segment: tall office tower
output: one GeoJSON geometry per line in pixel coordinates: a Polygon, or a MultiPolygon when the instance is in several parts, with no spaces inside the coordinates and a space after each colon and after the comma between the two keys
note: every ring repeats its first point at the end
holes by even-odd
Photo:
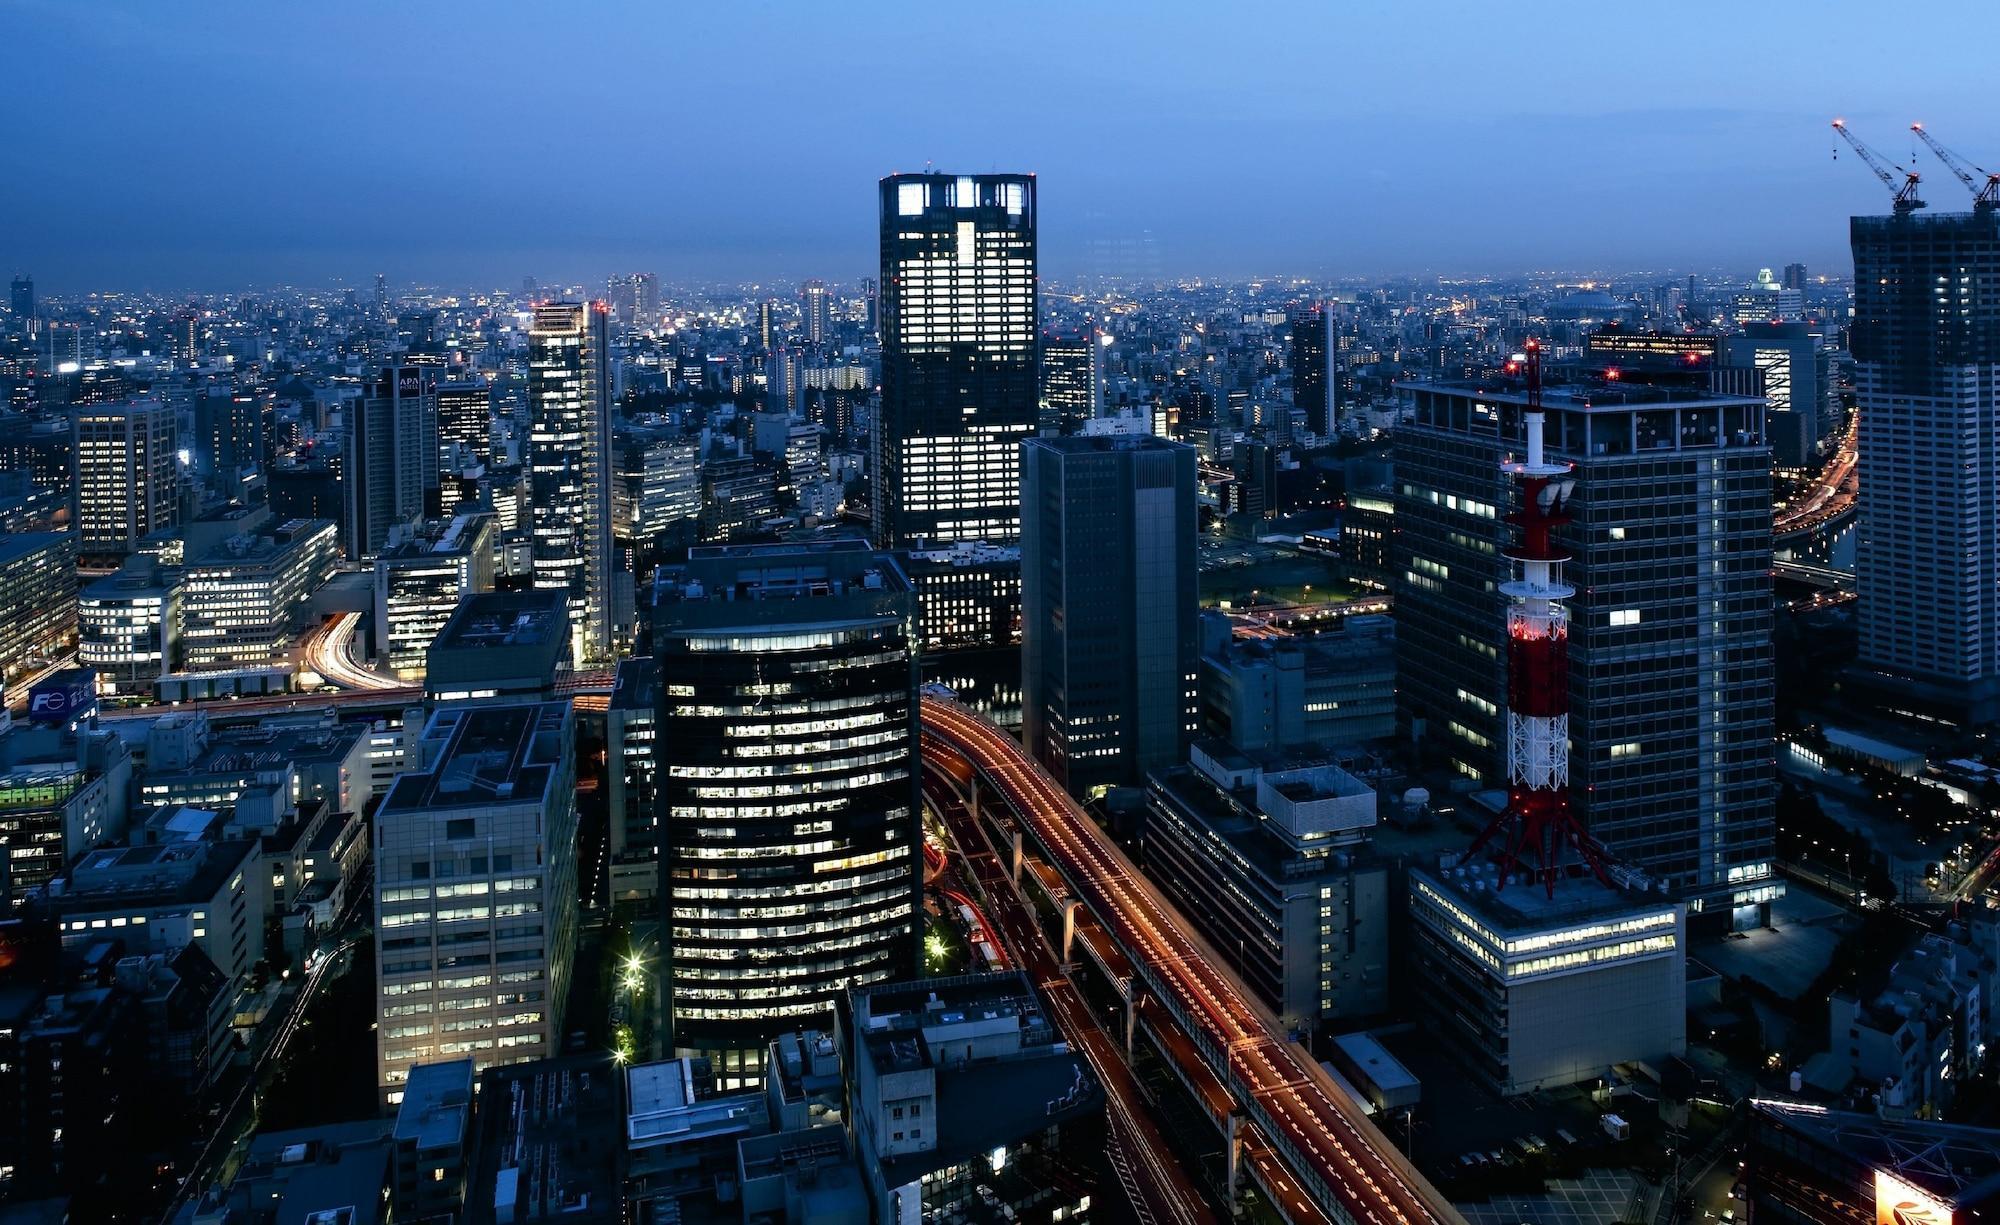
{"type": "Polygon", "coordinates": [[[827,289],[823,281],[815,279],[806,281],[801,289],[803,323],[806,343],[812,346],[823,345],[827,334],[828,310],[827,289]]]}
{"type": "MultiPolygon", "coordinates": [[[[1543,396],[1549,461],[1574,463],[1567,524],[1554,533],[1576,595],[1569,600],[1569,771],[1572,804],[1587,831],[1619,858],[1685,892],[1695,910],[1748,925],[1774,894],[1774,669],[1772,645],[1770,454],[1761,399],[1677,387],[1591,381],[1547,387],[1543,396]]],[[[1418,383],[1406,389],[1413,419],[1398,427],[1393,582],[1397,609],[1398,717],[1405,728],[1449,769],[1496,786],[1504,779],[1508,744],[1506,642],[1512,485],[1499,466],[1525,451],[1525,387],[1516,381],[1418,383]]]]}
{"type": "Polygon", "coordinates": [[[1037,428],[1039,367],[1035,177],[1028,175],[913,174],[888,176],[880,182],[883,394],[875,440],[873,527],[877,546],[902,549],[918,541],[1013,540],[1020,532],[1020,442],[1037,428]]]}
{"type": "Polygon", "coordinates": [[[773,304],[767,300],[757,303],[757,321],[758,346],[761,352],[770,352],[774,345],[773,304]]]}
{"type": "Polygon", "coordinates": [[[1859,419],[1859,663],[1864,670],[1891,678],[1903,695],[1938,704],[1980,723],[2000,716],[2000,511],[1993,494],[2000,453],[2000,212],[1981,210],[1972,213],[1854,217],[1850,226],[1857,289],[1851,338],[1859,419]]]}
{"type": "Polygon", "coordinates": [[[564,1043],[563,1013],[576,941],[578,906],[573,714],[564,702],[447,703],[433,711],[413,751],[421,766],[394,779],[374,819],[378,1086],[386,1102],[398,1102],[414,1065],[467,1056],[480,1068],[558,1055],[564,1043]]]}
{"type": "Polygon", "coordinates": [[[1102,397],[1097,336],[1094,330],[1086,330],[1081,336],[1066,338],[1044,336],[1041,341],[1041,407],[1039,426],[1044,431],[1054,430],[1064,434],[1080,433],[1084,423],[1102,415],[1102,397]]]}
{"type": "Polygon", "coordinates": [[[347,411],[341,479],[344,505],[343,542],[350,560],[379,554],[396,525],[413,523],[425,517],[427,500],[434,501],[439,487],[439,411],[435,367],[415,365],[386,366],[347,411]]]}
{"type": "Polygon", "coordinates": [[[74,481],[80,552],[88,557],[131,554],[140,539],[154,532],[173,527],[179,521],[180,499],[177,422],[172,408],[156,398],[80,409],[73,417],[74,481]]]}
{"type": "Polygon", "coordinates": [[[1080,796],[1100,785],[1142,784],[1149,772],[1183,762],[1195,721],[1197,684],[1196,453],[1192,447],[1147,435],[1037,437],[1024,443],[1021,540],[1023,731],[1025,747],[1072,793],[1080,796]]]}
{"type": "Polygon", "coordinates": [[[1783,274],[1783,288],[1789,290],[1803,291],[1806,287],[1807,279],[1807,269],[1804,263],[1792,263],[1785,266],[1783,274]]]}
{"type": "Polygon", "coordinates": [[[380,318],[386,320],[390,315],[389,298],[385,274],[377,273],[375,279],[374,294],[376,315],[380,318]]]}
{"type": "Polygon", "coordinates": [[[871,277],[863,279],[863,289],[866,305],[866,328],[868,337],[880,341],[879,312],[879,292],[877,279],[871,277]]]}
{"type": "Polygon", "coordinates": [[[535,586],[569,593],[578,659],[609,657],[613,645],[612,556],[609,465],[610,371],[608,357],[608,312],[603,303],[557,302],[536,307],[529,337],[530,454],[535,586]]]}
{"type": "Polygon", "coordinates": [[[1307,428],[1324,437],[1331,436],[1336,428],[1333,359],[1337,350],[1332,330],[1334,313],[1320,303],[1294,309],[1290,315],[1289,366],[1293,384],[1294,405],[1305,412],[1307,428]]]}
{"type": "Polygon", "coordinates": [[[921,884],[917,692],[911,587],[895,557],[853,540],[694,549],[686,563],[661,568],[655,590],[653,643],[662,682],[656,737],[670,1026],[676,1051],[709,1055],[723,1087],[756,1085],[764,1043],[828,1014],[838,993],[850,986],[902,978],[918,972],[921,884]]]}
{"type": "Polygon", "coordinates": [[[660,307],[657,274],[647,272],[634,274],[632,279],[634,300],[634,328],[656,326],[659,322],[660,307]]]}
{"type": "Polygon", "coordinates": [[[466,381],[440,382],[437,387],[437,431],[440,448],[452,443],[458,444],[469,457],[482,464],[491,461],[493,438],[493,387],[483,377],[466,381]]]}
{"type": "Polygon", "coordinates": [[[193,459],[211,475],[225,478],[254,468],[268,471],[275,456],[275,397],[272,392],[252,387],[233,391],[218,387],[196,399],[194,415],[196,431],[193,459]]]}
{"type": "Polygon", "coordinates": [[[31,277],[26,274],[14,276],[11,282],[11,301],[12,313],[16,319],[26,320],[34,317],[36,308],[34,285],[31,277]]]}

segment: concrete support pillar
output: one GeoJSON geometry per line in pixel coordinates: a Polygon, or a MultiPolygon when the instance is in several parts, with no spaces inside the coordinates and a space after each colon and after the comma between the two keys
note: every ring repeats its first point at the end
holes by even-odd
{"type": "Polygon", "coordinates": [[[1239,1194],[1242,1146],[1240,1131],[1242,1112],[1232,1110],[1227,1119],[1226,1157],[1227,1161],[1227,1195],[1233,1206],[1239,1194]]]}
{"type": "Polygon", "coordinates": [[[1136,1029],[1142,993],[1135,982],[1125,998],[1125,1052],[1128,1064],[1133,1054],[1136,1029]]]}
{"type": "Polygon", "coordinates": [[[1011,841],[1011,872],[1013,885],[1018,892],[1020,886],[1024,860],[1023,839],[1021,831],[1017,828],[1012,832],[1011,841]]]}
{"type": "Polygon", "coordinates": [[[1077,914],[1080,908],[1080,903],[1072,898],[1062,903],[1063,928],[1062,932],[1061,961],[1066,966],[1074,962],[1074,947],[1077,923],[1077,914]]]}

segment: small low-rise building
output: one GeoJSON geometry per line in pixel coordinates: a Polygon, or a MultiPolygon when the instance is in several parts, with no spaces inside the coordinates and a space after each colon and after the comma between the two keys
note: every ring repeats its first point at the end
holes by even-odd
{"type": "Polygon", "coordinates": [[[383,667],[399,678],[414,680],[423,677],[430,648],[465,596],[494,588],[496,521],[492,514],[468,513],[428,524],[423,531],[407,538],[399,531],[374,558],[373,645],[383,667]]]}
{"type": "Polygon", "coordinates": [[[188,562],[182,589],[182,645],[187,668],[194,670],[218,670],[265,665],[282,658],[305,615],[310,597],[331,575],[339,557],[336,524],[322,520],[290,520],[259,534],[235,534],[188,562]]]}
{"type": "Polygon", "coordinates": [[[1420,1020],[1482,1080],[1503,1095],[1569,1085],[1605,1074],[1616,1063],[1660,1061],[1686,1053],[1686,956],[1685,905],[1656,892],[1617,887],[1583,874],[1558,880],[1552,894],[1526,875],[1507,881],[1493,865],[1444,863],[1435,872],[1413,867],[1408,874],[1412,973],[1423,983],[1420,1020]]]}
{"type": "Polygon", "coordinates": [[[1144,840],[1146,872],[1288,1028],[1304,1030],[1376,1016],[1388,1007],[1388,869],[1371,854],[1366,839],[1377,821],[1376,794],[1357,778],[1326,762],[1268,768],[1212,739],[1194,745],[1191,764],[1153,773],[1149,781],[1144,840]]]}
{"type": "Polygon", "coordinates": [[[391,1197],[397,1221],[453,1221],[464,1203],[468,1169],[469,1136],[473,1109],[474,1061],[462,1058],[412,1067],[394,1124],[391,1197]]]}
{"type": "Polygon", "coordinates": [[[1367,615],[1345,617],[1338,630],[1309,637],[1236,639],[1227,614],[1203,614],[1199,696],[1204,730],[1246,753],[1260,753],[1302,745],[1355,746],[1395,735],[1396,668],[1393,626],[1388,617],[1367,615]]]}
{"type": "Polygon", "coordinates": [[[190,944],[197,944],[234,987],[240,985],[264,952],[266,890],[257,886],[257,875],[263,871],[258,838],[106,847],[87,853],[73,868],[35,893],[29,905],[57,922],[64,948],[74,948],[110,937],[122,939],[131,953],[175,954],[190,944]]]}
{"type": "Polygon", "coordinates": [[[156,680],[179,666],[180,604],[180,578],[177,572],[161,568],[151,555],[134,555],[118,571],[85,585],[78,599],[79,636],[78,660],[97,674],[100,691],[108,696],[150,697],[156,680]]]}
{"type": "Polygon", "coordinates": [[[75,636],[78,623],[78,592],[76,576],[77,536],[73,531],[0,534],[0,675],[11,678],[27,670],[33,660],[55,657],[75,636]]]}
{"type": "Polygon", "coordinates": [[[473,700],[545,700],[554,696],[556,682],[572,665],[568,601],[560,590],[531,590],[466,594],[428,648],[425,675],[426,700],[431,704],[473,700]]]}
{"type": "Polygon", "coordinates": [[[1064,1157],[1103,1144],[1104,1095],[1081,1056],[1062,1041],[1035,988],[1023,973],[1009,972],[855,987],[836,1016],[836,1034],[848,1086],[846,1127],[876,1221],[950,1219],[970,1211],[1060,1219],[1083,1209],[1070,1180],[1057,1174],[1064,1157]]]}

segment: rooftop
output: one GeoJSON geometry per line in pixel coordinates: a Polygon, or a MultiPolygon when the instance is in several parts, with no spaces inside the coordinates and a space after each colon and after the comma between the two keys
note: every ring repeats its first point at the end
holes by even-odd
{"type": "Polygon", "coordinates": [[[649,656],[627,658],[620,663],[616,672],[609,706],[614,710],[639,712],[650,715],[656,711],[659,679],[659,668],[656,660],[649,656]]]}
{"type": "Polygon", "coordinates": [[[467,1192],[465,1220],[471,1225],[520,1220],[561,1220],[572,1225],[593,1225],[623,1221],[620,1163],[624,1118],[620,1108],[619,1073],[608,1053],[539,1060],[487,1069],[480,1077],[477,1151],[467,1192]]]}
{"type": "Polygon", "coordinates": [[[432,650],[548,645],[567,636],[567,602],[564,594],[546,589],[512,592],[484,592],[465,596],[437,636],[432,650]]]}
{"type": "Polygon", "coordinates": [[[75,533],[66,531],[56,532],[32,532],[0,534],[0,565],[8,564],[75,540],[75,533]]]}
{"type": "Polygon", "coordinates": [[[563,733],[571,714],[568,701],[443,706],[433,714],[422,736],[425,742],[444,742],[428,770],[399,774],[382,805],[382,811],[429,810],[513,802],[539,803],[559,773],[566,739],[563,733]]]}
{"type": "Polygon", "coordinates": [[[441,1062],[420,1064],[411,1068],[395,1122],[394,1135],[397,1142],[414,1141],[419,1150],[434,1150],[464,1143],[467,1136],[474,1075],[474,1062],[468,1058],[441,1062]]]}
{"type": "Polygon", "coordinates": [[[1985,1128],[1911,1120],[1889,1120],[1870,1114],[1830,1111],[1819,1105],[1771,1099],[1753,1099],[1753,1107],[1763,1122],[1803,1136],[1859,1165],[1870,1167],[1935,1198],[1950,1208],[1964,1208],[1991,1198],[2000,1187],[2000,1132],[1985,1128]]]}
{"type": "Polygon", "coordinates": [[[1666,910],[1678,904],[1658,890],[1627,889],[1604,883],[1579,864],[1571,863],[1552,893],[1526,873],[1509,880],[1491,862],[1454,862],[1421,874],[1436,883],[1462,905],[1504,935],[1545,930],[1552,925],[1606,916],[1666,910]]]}
{"type": "Polygon", "coordinates": [[[865,540],[837,539],[777,544],[699,547],[691,550],[687,562],[659,569],[655,591],[656,600],[660,605],[828,599],[869,592],[907,592],[910,585],[894,555],[875,551],[865,540]]]}
{"type": "Polygon", "coordinates": [[[769,1120],[763,1097],[755,1093],[706,1098],[698,1097],[689,1058],[633,1065],[626,1070],[627,1100],[626,1139],[632,1149],[769,1130],[769,1120]]]}

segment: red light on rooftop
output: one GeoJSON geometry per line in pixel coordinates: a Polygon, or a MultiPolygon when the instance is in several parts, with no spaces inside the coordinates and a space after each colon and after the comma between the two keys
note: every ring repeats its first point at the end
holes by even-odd
{"type": "Polygon", "coordinates": [[[1619,369],[1615,367],[1611,367],[1606,369],[1605,376],[1608,381],[1617,381],[1621,376],[1619,369]]]}

